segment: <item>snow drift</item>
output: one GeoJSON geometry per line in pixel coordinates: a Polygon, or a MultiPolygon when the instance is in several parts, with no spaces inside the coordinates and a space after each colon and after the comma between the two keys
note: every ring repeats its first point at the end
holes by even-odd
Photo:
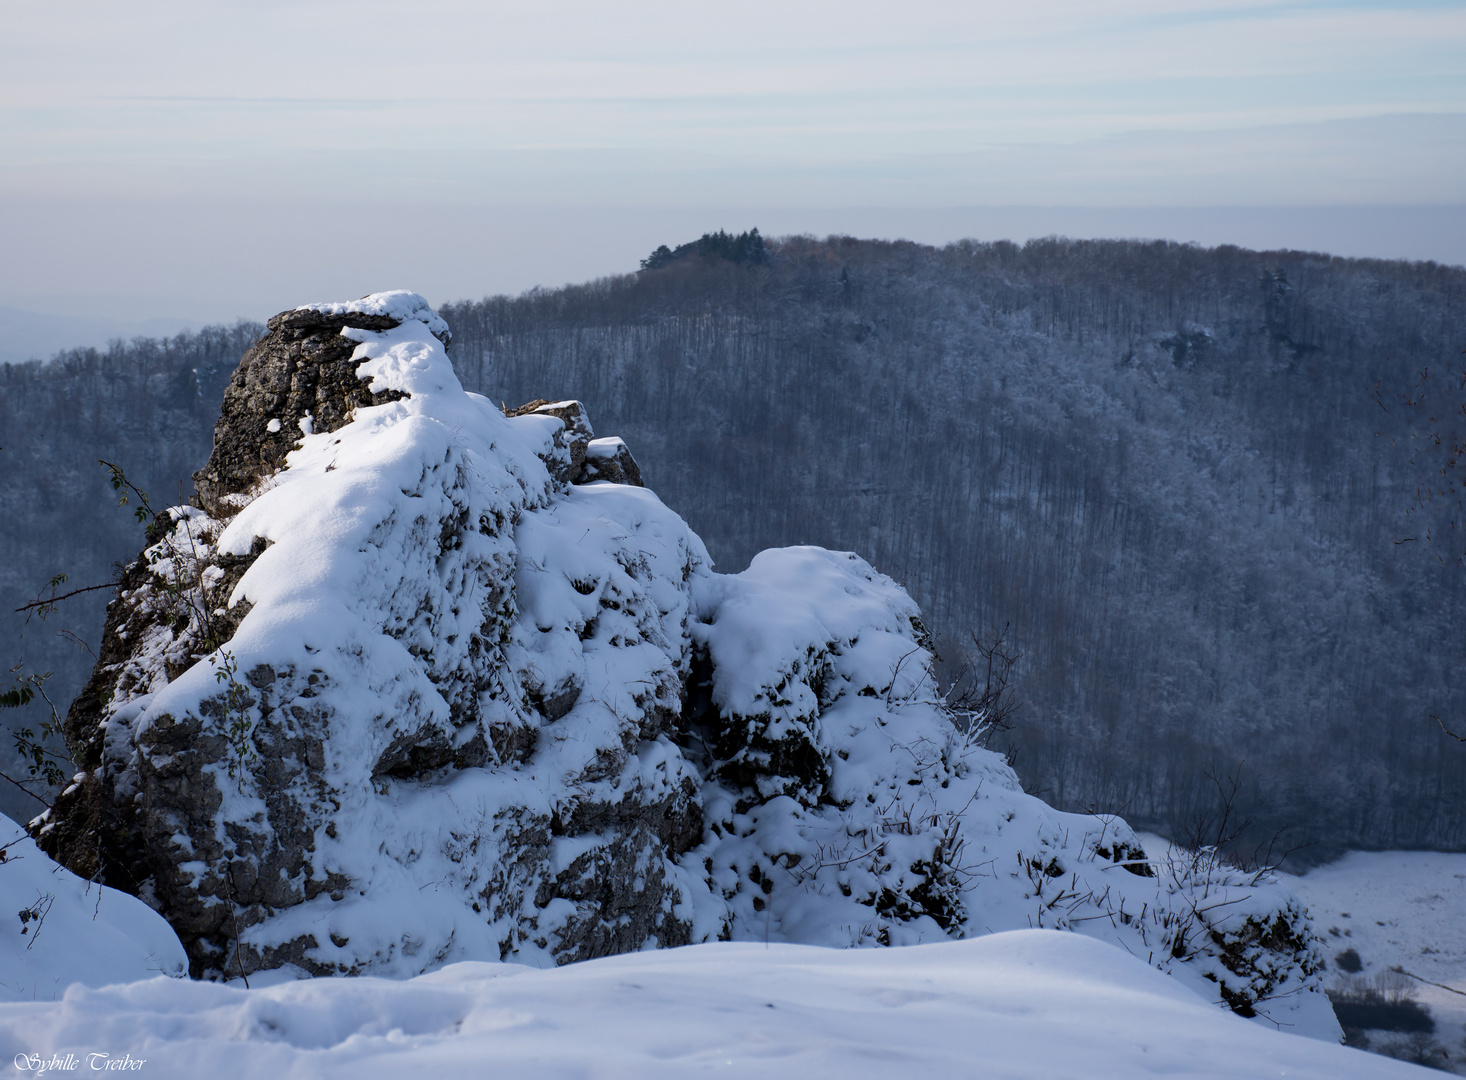
{"type": "Polygon", "coordinates": [[[1318,946],[1296,899],[1268,875],[1244,875],[1207,854],[1153,865],[1123,820],[1058,812],[1023,792],[1003,759],[981,747],[981,720],[958,725],[937,687],[921,614],[900,586],[855,555],[805,547],[766,551],[739,575],[714,574],[702,541],[647,489],[621,441],[597,438],[577,401],[539,401],[509,413],[462,389],[447,358],[448,329],[419,295],[397,292],[281,313],[233,376],[196,503],[161,514],[112,605],[98,669],[67,720],[83,773],[31,828],[40,845],[78,873],[143,897],[178,930],[196,975],[230,976],[280,967],[308,974],[417,975],[459,960],[510,959],[538,966],[717,939],[844,946],[917,944],[1024,927],[1074,930],[1115,943],[1241,1012],[1337,1036],[1318,982],[1318,946]]]}
{"type": "Polygon", "coordinates": [[[79,878],[40,852],[19,826],[0,814],[0,914],[0,1000],[48,1001],[59,997],[73,984],[97,987],[149,979],[159,975],[182,976],[187,972],[187,958],[177,936],[160,916],[132,896],[79,878]]]}
{"type": "Polygon", "coordinates": [[[65,1061],[68,1053],[86,1072],[90,1054],[144,1062],[136,1071],[151,1076],[239,1078],[456,1076],[680,1078],[705,1072],[763,1079],[923,1077],[1082,1080],[1137,1077],[1356,1080],[1431,1076],[1416,1066],[1261,1028],[1213,1008],[1178,984],[1113,948],[1074,934],[1027,930],[912,948],[840,951],[788,944],[718,943],[607,958],[541,972],[513,964],[461,963],[409,980],[309,980],[253,989],[160,979],[102,990],[75,989],[53,1004],[0,1004],[0,1052],[65,1061]]]}

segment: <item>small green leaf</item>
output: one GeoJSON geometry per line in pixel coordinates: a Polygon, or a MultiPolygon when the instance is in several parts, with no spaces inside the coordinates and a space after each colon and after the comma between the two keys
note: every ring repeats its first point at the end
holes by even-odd
{"type": "Polygon", "coordinates": [[[0,708],[19,708],[29,703],[34,697],[34,690],[29,686],[21,686],[0,694],[0,708]]]}

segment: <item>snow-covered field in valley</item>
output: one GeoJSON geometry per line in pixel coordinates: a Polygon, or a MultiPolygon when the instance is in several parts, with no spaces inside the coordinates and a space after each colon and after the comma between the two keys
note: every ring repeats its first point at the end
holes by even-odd
{"type": "MultiPolygon", "coordinates": [[[[1449,1055],[1436,1063],[1466,1074],[1466,854],[1425,852],[1357,852],[1286,881],[1308,907],[1318,933],[1325,938],[1329,969],[1325,984],[1332,990],[1377,986],[1390,993],[1407,992],[1430,1011],[1435,1030],[1422,1040],[1449,1055]],[[1399,967],[1409,976],[1390,971],[1399,967]],[[1345,970],[1358,964],[1356,973],[1345,970]]],[[[1406,1035],[1369,1032],[1371,1048],[1383,1050],[1408,1039],[1406,1035]]]]}

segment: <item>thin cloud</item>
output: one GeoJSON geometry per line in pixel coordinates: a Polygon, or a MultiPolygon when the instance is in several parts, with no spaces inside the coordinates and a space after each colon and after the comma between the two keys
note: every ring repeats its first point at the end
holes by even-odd
{"type": "MultiPolygon", "coordinates": [[[[1033,4],[917,0],[899,7],[873,0],[754,0],[718,7],[646,0],[611,7],[586,0],[551,0],[535,5],[429,0],[407,11],[384,0],[208,3],[148,0],[126,7],[99,1],[54,0],[11,12],[0,52],[0,132],[8,152],[0,194],[16,197],[52,190],[219,190],[263,160],[294,163],[268,178],[278,198],[303,197],[345,183],[333,162],[378,145],[411,151],[393,174],[419,176],[421,197],[481,186],[486,167],[506,190],[543,188],[542,168],[503,154],[514,148],[556,147],[735,162],[772,177],[781,169],[820,168],[902,156],[972,153],[1007,145],[1094,146],[1132,132],[1261,132],[1275,125],[1466,112],[1466,6],[1429,1],[1399,7],[1349,1],[1314,3],[1207,0],[1062,0],[1033,4]]],[[[1366,140],[1353,149],[1329,141],[1330,178],[1292,167],[1303,198],[1335,199],[1344,188],[1407,203],[1419,197],[1420,178],[1400,175],[1393,197],[1377,176],[1376,145],[1366,140]]],[[[1192,197],[1188,151],[1153,149],[1134,185],[1134,197],[1192,197]]],[[[1115,173],[1094,150],[1066,152],[1065,191],[1114,193],[1115,173]]],[[[996,190],[1055,190],[1055,177],[1022,172],[1038,167],[1033,153],[1008,157],[1009,174],[988,178],[996,190]]],[[[921,203],[945,183],[901,174],[884,181],[882,201],[921,203]]],[[[1227,136],[1231,152],[1260,163],[1280,153],[1263,134],[1227,136]]],[[[595,194],[574,169],[549,186],[581,200],[595,194]]],[[[1459,174],[1431,182],[1466,200],[1459,174]]]]}

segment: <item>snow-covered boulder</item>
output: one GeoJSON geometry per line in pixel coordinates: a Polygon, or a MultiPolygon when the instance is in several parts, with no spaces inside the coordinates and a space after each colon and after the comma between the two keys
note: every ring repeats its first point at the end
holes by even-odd
{"type": "Polygon", "coordinates": [[[1242,1014],[1319,1002],[1316,947],[1302,912],[1282,888],[1208,862],[1187,870],[1149,864],[1129,827],[1115,818],[1062,814],[1023,792],[1009,766],[956,724],[934,681],[929,639],[905,590],[854,555],[801,547],[762,553],[739,575],[714,574],[702,541],[646,487],[624,443],[597,438],[579,402],[539,400],[509,415],[460,386],[445,351],[448,328],[415,293],[390,293],[276,315],[231,382],[196,504],[162,514],[110,609],[100,665],[67,720],[86,773],[32,829],[41,845],[82,874],[141,895],[178,929],[196,974],[230,975],[286,966],[308,973],[418,974],[452,961],[512,958],[541,965],[717,939],[895,946],[1032,926],[1082,930],[1203,984],[1242,1014]]]}
{"type": "Polygon", "coordinates": [[[187,973],[187,956],[168,922],[133,896],[78,877],[40,852],[21,826],[0,814],[0,1001],[49,1001],[59,999],[71,984],[99,987],[148,979],[161,975],[180,977],[187,973]]]}

